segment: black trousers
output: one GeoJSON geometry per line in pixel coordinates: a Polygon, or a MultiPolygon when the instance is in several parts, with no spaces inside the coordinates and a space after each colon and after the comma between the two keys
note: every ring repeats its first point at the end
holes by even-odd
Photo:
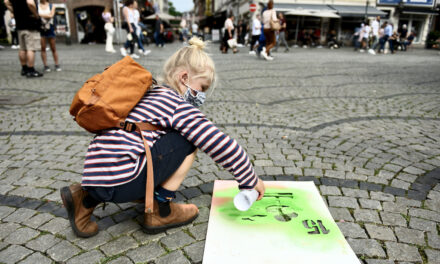
{"type": "MultiPolygon", "coordinates": [[[[154,179],[155,188],[169,178],[180,166],[188,155],[192,154],[197,149],[194,145],[176,131],[173,131],[163,136],[155,143],[151,149],[153,163],[154,179]]],[[[127,183],[118,186],[110,187],[92,187],[88,186],[84,188],[96,201],[105,202],[123,203],[145,198],[147,164],[143,169],[137,178],[127,183]]]]}

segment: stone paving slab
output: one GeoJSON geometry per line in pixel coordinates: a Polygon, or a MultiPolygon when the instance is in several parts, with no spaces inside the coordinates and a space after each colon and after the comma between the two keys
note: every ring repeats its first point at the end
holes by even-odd
{"type": "MultiPolygon", "coordinates": [[[[440,97],[438,69],[440,57],[435,51],[417,49],[384,56],[355,53],[350,49],[331,50],[323,49],[293,49],[288,53],[274,53],[275,61],[267,62],[248,55],[244,47],[239,54],[222,55],[214,44],[209,50],[215,62],[219,79],[218,85],[201,109],[217,125],[235,139],[246,149],[258,175],[264,180],[315,181],[335,220],[363,264],[415,263],[437,263],[440,258],[440,131],[440,97]]],[[[59,196],[59,188],[80,181],[85,151],[93,136],[77,126],[68,113],[72,97],[86,80],[121,58],[119,54],[105,54],[103,45],[86,46],[57,44],[63,71],[47,73],[43,78],[29,79],[20,76],[16,50],[1,50],[0,73],[0,108],[0,239],[0,263],[183,263],[202,263],[213,183],[217,179],[233,179],[232,175],[218,166],[201,151],[177,194],[177,201],[185,203],[195,203],[200,209],[199,217],[191,224],[154,235],[144,234],[138,224],[143,221],[142,204],[107,204],[104,211],[100,205],[93,214],[101,230],[97,236],[87,239],[78,238],[72,232],[59,196]]],[[[157,77],[164,62],[180,45],[176,43],[162,49],[151,47],[152,53],[137,60],[157,77]]],[[[37,57],[36,68],[41,69],[41,62],[37,57]]]]}

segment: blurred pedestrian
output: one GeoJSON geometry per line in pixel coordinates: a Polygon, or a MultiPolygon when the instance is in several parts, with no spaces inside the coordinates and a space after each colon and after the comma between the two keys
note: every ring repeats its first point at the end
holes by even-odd
{"type": "Polygon", "coordinates": [[[279,46],[281,42],[282,42],[285,47],[285,52],[287,52],[290,50],[285,38],[285,35],[287,27],[286,20],[283,13],[279,13],[278,18],[280,22],[281,28],[279,31],[278,39],[277,42],[274,52],[277,52],[279,46]]]}
{"type": "Polygon", "coordinates": [[[245,41],[247,32],[248,30],[247,24],[243,18],[240,22],[239,20],[238,27],[239,30],[238,35],[238,43],[245,45],[245,41]]]}
{"type": "Polygon", "coordinates": [[[380,20],[380,16],[377,16],[375,20],[373,21],[371,25],[372,35],[372,39],[371,43],[372,43],[368,52],[374,55],[377,48],[379,42],[379,38],[380,20]]]}
{"type": "Polygon", "coordinates": [[[91,20],[91,18],[89,17],[86,22],[85,27],[85,35],[82,41],[80,42],[83,44],[87,44],[91,45],[96,43],[95,41],[94,30],[95,32],[95,27],[91,20]]]}
{"type": "Polygon", "coordinates": [[[199,27],[197,23],[193,22],[195,23],[192,23],[192,34],[193,38],[194,36],[198,37],[198,31],[199,27]]]}
{"type": "Polygon", "coordinates": [[[261,32],[262,25],[260,19],[260,14],[257,14],[253,20],[252,25],[252,36],[250,44],[250,50],[249,54],[254,55],[255,55],[254,47],[257,41],[259,40],[261,32]]]}
{"type": "Polygon", "coordinates": [[[34,1],[18,0],[11,1],[9,0],[5,0],[5,6],[13,13],[16,20],[16,27],[18,32],[19,44],[20,45],[19,52],[19,60],[22,66],[21,75],[26,76],[30,78],[43,76],[43,74],[35,70],[34,66],[35,60],[35,52],[41,49],[40,34],[40,30],[41,24],[36,5],[34,1]]]}
{"type": "Polygon", "coordinates": [[[14,17],[13,13],[11,13],[11,17],[9,21],[9,25],[11,33],[11,38],[12,36],[11,43],[11,48],[13,49],[17,49],[19,48],[18,35],[16,27],[16,21],[14,17]]]}
{"type": "Polygon", "coordinates": [[[114,18],[111,13],[111,9],[110,6],[106,6],[102,14],[102,17],[105,23],[104,28],[106,32],[106,42],[105,51],[111,53],[115,53],[116,51],[113,46],[113,35],[115,31],[115,29],[113,25],[114,19],[114,18]]]}
{"type": "Polygon", "coordinates": [[[123,9],[122,10],[124,21],[124,26],[127,32],[127,39],[125,44],[123,48],[122,46],[120,50],[123,57],[127,56],[127,49],[130,48],[130,56],[133,58],[139,58],[139,56],[138,55],[134,53],[134,45],[137,41],[137,36],[135,30],[134,12],[133,11],[134,4],[134,0],[125,0],[123,9]]]}
{"type": "Polygon", "coordinates": [[[163,37],[164,31],[164,26],[162,21],[159,16],[159,15],[156,14],[155,27],[154,37],[156,45],[157,46],[164,47],[164,35],[163,37]]]}
{"type": "Polygon", "coordinates": [[[382,25],[379,30],[379,48],[378,53],[383,52],[384,52],[385,44],[386,43],[385,28],[387,26],[387,22],[385,21],[382,25]]]}
{"type": "Polygon", "coordinates": [[[142,41],[143,38],[142,31],[140,24],[140,14],[138,9],[138,5],[137,1],[134,1],[133,10],[134,19],[135,33],[137,37],[136,39],[137,41],[139,52],[140,53],[144,55],[148,55],[151,51],[152,50],[145,50],[142,41]]]}
{"type": "Polygon", "coordinates": [[[394,33],[393,28],[393,24],[389,22],[385,28],[385,43],[387,40],[389,44],[389,48],[392,54],[394,53],[394,47],[393,42],[394,44],[394,39],[390,39],[393,35],[394,33]]]}
{"type": "Polygon", "coordinates": [[[269,57],[269,60],[273,59],[270,52],[272,48],[276,45],[276,41],[275,32],[271,25],[271,22],[279,23],[276,12],[273,8],[273,0],[269,0],[269,1],[267,5],[267,10],[263,12],[262,18],[264,27],[264,33],[266,41],[266,49],[262,51],[261,55],[267,60],[269,57]]]}
{"type": "Polygon", "coordinates": [[[399,39],[399,46],[400,46],[402,51],[406,51],[404,43],[406,41],[408,34],[407,25],[405,24],[403,24],[401,28],[398,29],[399,39]]]}
{"type": "Polygon", "coordinates": [[[38,6],[38,11],[41,18],[42,23],[41,40],[41,56],[44,66],[44,72],[50,72],[51,70],[47,63],[47,58],[46,45],[48,41],[52,53],[55,64],[55,70],[60,71],[62,70],[59,64],[58,55],[56,48],[56,41],[55,36],[56,38],[53,19],[55,12],[55,6],[54,6],[46,0],[40,0],[40,4],[38,6]]]}
{"type": "Polygon", "coordinates": [[[371,28],[368,23],[368,21],[365,21],[364,25],[362,29],[362,38],[361,42],[362,44],[361,48],[361,52],[368,50],[369,46],[369,38],[371,30],[371,28]]]}
{"type": "Polygon", "coordinates": [[[182,41],[185,42],[187,41],[188,37],[188,26],[187,22],[185,18],[182,18],[181,22],[180,23],[180,28],[182,36],[182,41]]]}
{"type": "MultiPolygon", "coordinates": [[[[221,49],[224,54],[228,52],[229,46],[228,40],[233,39],[234,33],[235,28],[233,23],[234,21],[234,15],[231,13],[227,19],[225,20],[224,27],[224,31],[222,44],[221,49]]],[[[237,51],[236,47],[232,47],[233,51],[233,53],[236,53],[237,51]]]]}

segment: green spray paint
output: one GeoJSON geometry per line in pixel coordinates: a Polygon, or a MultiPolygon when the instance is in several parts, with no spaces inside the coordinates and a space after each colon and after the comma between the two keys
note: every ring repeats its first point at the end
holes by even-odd
{"type": "Polygon", "coordinates": [[[217,209],[221,216],[229,223],[233,225],[240,225],[240,228],[248,228],[258,230],[258,232],[280,232],[291,238],[294,245],[303,245],[304,247],[327,251],[339,246],[344,239],[342,234],[333,219],[319,212],[314,206],[317,202],[321,203],[323,201],[312,201],[311,197],[322,199],[318,196],[314,195],[308,191],[294,188],[267,188],[263,199],[255,202],[249,210],[244,212],[237,210],[233,203],[233,199],[238,192],[238,188],[227,188],[229,189],[215,192],[214,198],[226,198],[224,204],[219,205],[217,209]],[[310,228],[305,227],[303,220],[308,220],[307,224],[310,228]],[[318,224],[317,220],[321,220],[323,227],[318,224]],[[319,234],[310,234],[307,232],[319,232],[319,234]],[[313,226],[312,219],[316,227],[313,226]]]}

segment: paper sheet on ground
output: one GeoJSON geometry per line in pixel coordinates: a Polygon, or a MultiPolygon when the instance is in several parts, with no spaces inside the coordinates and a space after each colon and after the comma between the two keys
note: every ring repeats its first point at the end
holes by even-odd
{"type": "Polygon", "coordinates": [[[233,198],[239,192],[236,181],[215,181],[206,241],[203,260],[204,264],[218,264],[269,263],[326,263],[345,264],[360,263],[333,219],[313,182],[266,181],[266,193],[264,198],[260,201],[255,202],[249,210],[244,212],[238,211],[233,204],[233,198]]]}

